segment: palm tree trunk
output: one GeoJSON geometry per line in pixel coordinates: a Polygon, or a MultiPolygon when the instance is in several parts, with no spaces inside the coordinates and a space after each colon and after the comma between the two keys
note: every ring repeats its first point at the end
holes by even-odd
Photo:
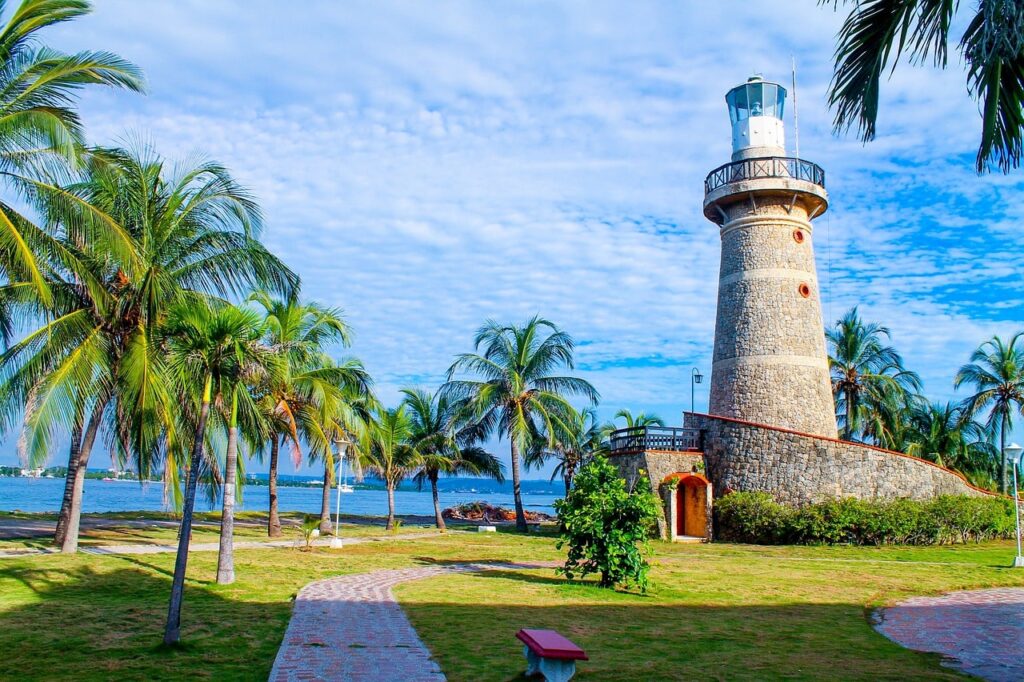
{"type": "Polygon", "coordinates": [[[394,485],[389,479],[386,484],[388,503],[388,515],[385,530],[391,530],[394,528],[395,520],[395,510],[394,485]]]}
{"type": "Polygon", "coordinates": [[[1001,419],[1000,438],[1000,450],[999,454],[1000,470],[1000,485],[1002,493],[1005,495],[1007,494],[1007,461],[1005,452],[1006,444],[1006,432],[1007,428],[1006,419],[1001,419]]]}
{"type": "Polygon", "coordinates": [[[233,535],[238,438],[237,417],[237,397],[233,395],[231,421],[229,429],[225,463],[225,471],[223,489],[223,499],[218,558],[217,584],[232,584],[235,579],[233,560],[233,535]]]}
{"type": "Polygon", "coordinates": [[[269,485],[269,504],[268,537],[278,537],[282,535],[281,526],[278,510],[278,480],[279,440],[277,434],[273,434],[271,442],[270,459],[270,465],[268,477],[269,485]]]}
{"type": "Polygon", "coordinates": [[[572,480],[572,474],[568,473],[563,476],[563,480],[565,489],[565,494],[566,498],[569,496],[571,488],[572,480]]]}
{"type": "Polygon", "coordinates": [[[330,494],[331,472],[325,463],[325,470],[323,487],[319,529],[321,534],[332,533],[332,524],[330,518],[330,494]]]}
{"type": "Polygon", "coordinates": [[[109,401],[109,397],[99,397],[96,402],[87,427],[83,437],[78,459],[78,463],[73,476],[73,482],[67,523],[64,537],[61,546],[61,553],[76,553],[78,544],[79,528],[85,476],[90,455],[102,418],[103,413],[109,401]]]}
{"type": "Polygon", "coordinates": [[[71,439],[65,485],[60,512],[55,530],[54,545],[62,546],[65,538],[68,524],[70,519],[75,479],[79,465],[82,439],[82,421],[85,415],[76,415],[76,420],[71,433],[71,439]]]}
{"type": "Polygon", "coordinates": [[[212,385],[212,378],[208,376],[205,384],[199,417],[196,425],[184,500],[178,542],[168,613],[163,641],[166,646],[176,644],[180,638],[180,619],[189,544],[191,536],[192,519],[199,471],[201,465],[206,425],[209,413],[212,385]]]}
{"type": "Polygon", "coordinates": [[[513,488],[517,530],[527,532],[528,528],[524,511],[521,494],[520,471],[520,455],[514,436],[510,441],[512,468],[513,488]]]}
{"type": "Polygon", "coordinates": [[[855,392],[853,388],[847,388],[846,393],[846,440],[850,441],[854,441],[854,430],[855,408],[854,404],[855,400],[854,396],[855,392]]]}
{"type": "Polygon", "coordinates": [[[446,528],[444,520],[441,511],[438,492],[438,476],[436,472],[431,472],[429,475],[431,485],[433,502],[435,514],[435,522],[438,529],[443,532],[446,528]]]}

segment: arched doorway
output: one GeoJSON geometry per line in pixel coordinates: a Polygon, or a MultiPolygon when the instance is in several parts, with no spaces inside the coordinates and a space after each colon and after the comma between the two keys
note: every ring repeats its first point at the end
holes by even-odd
{"type": "Polygon", "coordinates": [[[693,473],[679,476],[675,494],[673,528],[675,537],[708,538],[708,508],[710,484],[705,477],[699,474],[693,473]]]}

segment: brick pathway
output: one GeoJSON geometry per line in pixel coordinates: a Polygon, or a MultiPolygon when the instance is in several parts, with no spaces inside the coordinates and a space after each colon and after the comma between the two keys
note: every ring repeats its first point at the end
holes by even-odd
{"type": "Polygon", "coordinates": [[[998,588],[953,593],[937,597],[918,597],[909,599],[893,607],[880,610],[876,615],[876,628],[887,637],[901,645],[915,650],[939,653],[951,657],[950,666],[993,682],[1018,682],[1024,679],[1024,588],[998,588]]]}
{"type": "Polygon", "coordinates": [[[404,682],[440,682],[446,679],[393,596],[392,587],[400,583],[451,573],[497,569],[554,567],[559,563],[504,564],[455,564],[380,571],[324,579],[305,586],[297,595],[288,627],[270,676],[271,682],[287,682],[321,680],[356,682],[375,680],[400,680],[404,682]]]}

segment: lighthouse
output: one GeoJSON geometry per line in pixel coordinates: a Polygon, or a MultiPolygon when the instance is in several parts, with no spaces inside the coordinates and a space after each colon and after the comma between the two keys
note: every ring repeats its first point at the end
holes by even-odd
{"type": "Polygon", "coordinates": [[[707,414],[685,413],[683,427],[644,425],[620,429],[609,434],[610,456],[631,488],[642,480],[661,496],[662,512],[658,517],[659,533],[667,541],[712,540],[714,501],[734,491],[764,492],[783,504],[797,506],[826,499],[930,499],[944,495],[983,495],[959,474],[906,454],[838,439],[813,246],[813,224],[828,208],[824,171],[814,163],[786,155],[784,118],[787,94],[785,88],[757,76],[730,90],[726,96],[732,132],[732,160],[710,172],[705,181],[704,215],[720,229],[721,257],[709,409],[707,414]]]}
{"type": "Polygon", "coordinates": [[[831,389],[818,281],[813,250],[813,221],[825,213],[828,205],[824,171],[814,163],[786,155],[784,116],[787,93],[785,87],[756,76],[726,94],[732,134],[732,160],[709,173],[705,183],[704,215],[720,227],[721,255],[709,414],[827,437],[837,437],[835,410],[831,389]]]}

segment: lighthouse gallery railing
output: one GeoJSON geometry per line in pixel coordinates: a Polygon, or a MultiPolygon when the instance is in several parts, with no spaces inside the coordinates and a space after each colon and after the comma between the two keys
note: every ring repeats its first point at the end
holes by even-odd
{"type": "Polygon", "coordinates": [[[825,171],[819,166],[811,162],[791,157],[765,157],[745,159],[729,163],[710,172],[705,181],[705,195],[729,183],[762,178],[790,178],[804,181],[825,187],[825,171]]]}
{"type": "Polygon", "coordinates": [[[688,451],[700,451],[702,446],[701,430],[692,428],[665,427],[655,426],[642,426],[616,430],[610,434],[610,444],[612,452],[638,452],[646,450],[688,451]]]}

